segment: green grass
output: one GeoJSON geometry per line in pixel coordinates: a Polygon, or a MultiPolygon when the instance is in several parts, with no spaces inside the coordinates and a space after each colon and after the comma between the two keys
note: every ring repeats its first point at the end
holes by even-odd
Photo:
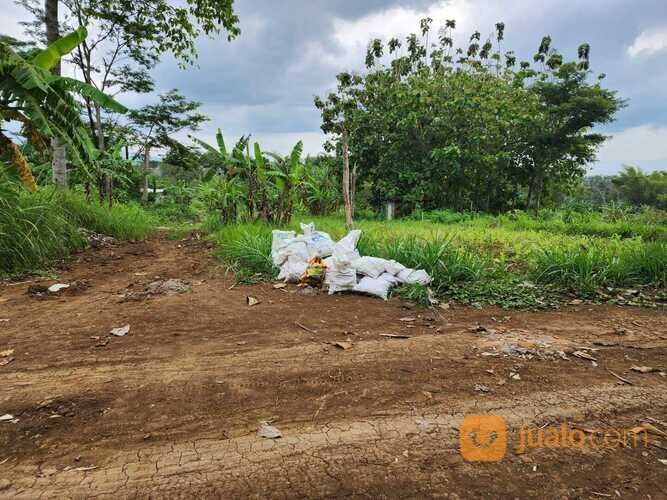
{"type": "Polygon", "coordinates": [[[62,193],[51,189],[44,189],[34,194],[5,187],[0,191],[0,276],[9,276],[43,269],[56,261],[85,246],[86,242],[80,233],[79,227],[122,239],[136,240],[145,238],[154,228],[154,220],[137,205],[117,205],[110,209],[95,203],[87,203],[82,195],[71,192],[62,193]]]}
{"type": "Polygon", "coordinates": [[[92,231],[115,237],[124,240],[137,240],[144,239],[153,230],[157,223],[157,219],[147,212],[139,205],[135,203],[121,204],[117,203],[110,207],[96,203],[88,203],[83,196],[75,193],[68,193],[65,195],[61,195],[62,205],[70,221],[74,224],[92,231]]]}
{"type": "Polygon", "coordinates": [[[240,279],[251,280],[255,278],[268,279],[276,275],[277,270],[273,265],[270,254],[272,241],[271,230],[268,226],[258,224],[229,225],[221,228],[213,235],[218,247],[218,255],[238,274],[240,279]]]}
{"type": "MultiPolygon", "coordinates": [[[[471,216],[465,214],[459,218],[452,216],[443,223],[426,220],[358,221],[355,225],[364,232],[358,246],[362,255],[372,255],[396,260],[410,267],[425,269],[434,279],[430,287],[436,296],[452,298],[466,303],[491,303],[509,307],[550,305],[566,293],[592,297],[603,287],[630,287],[645,286],[663,289],[667,286],[667,242],[656,236],[661,231],[653,231],[648,239],[637,233],[650,233],[640,225],[634,228],[634,236],[613,233],[609,236],[584,234],[562,229],[549,230],[544,227],[530,229],[507,216],[471,216]]],[[[212,227],[214,237],[218,243],[220,256],[245,276],[273,277],[275,273],[270,261],[271,227],[259,223],[224,227],[212,227]]],[[[342,219],[335,217],[302,217],[295,218],[288,228],[299,232],[299,222],[314,221],[317,228],[330,233],[335,240],[347,233],[342,219]]],[[[418,287],[400,287],[396,292],[422,302],[427,299],[427,291],[418,287]]],[[[633,223],[623,220],[612,223],[618,227],[633,223]]]]}
{"type": "Polygon", "coordinates": [[[478,214],[453,212],[445,210],[421,214],[420,219],[440,224],[455,225],[466,227],[489,228],[502,227],[509,230],[538,231],[557,234],[594,236],[606,238],[617,237],[622,239],[639,237],[647,241],[667,241],[667,214],[658,210],[646,209],[634,212],[614,210],[583,212],[545,209],[534,215],[521,211],[517,211],[497,216],[478,214]]]}

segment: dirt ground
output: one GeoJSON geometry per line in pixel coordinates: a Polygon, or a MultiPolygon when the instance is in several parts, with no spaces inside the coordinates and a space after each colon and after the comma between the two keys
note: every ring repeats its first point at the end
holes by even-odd
{"type": "Polygon", "coordinates": [[[236,497],[511,498],[667,498],[667,376],[667,323],[666,310],[579,305],[543,312],[523,312],[459,306],[426,310],[404,302],[351,295],[304,295],[292,286],[279,290],[270,284],[236,287],[204,242],[159,240],[90,249],[74,257],[55,279],[0,284],[0,498],[232,498],[236,497]],[[520,427],[559,429],[563,423],[590,436],[592,429],[627,429],[650,423],[649,441],[613,447],[538,447],[519,452],[520,427]],[[507,423],[507,453],[499,462],[470,462],[461,457],[459,423],[470,414],[500,415],[507,423]],[[183,293],[169,293],[151,282],[175,278],[186,281],[183,293]],[[261,422],[269,422],[283,434],[278,440],[261,437],[256,433],[261,422]],[[58,282],[73,285],[55,294],[44,293],[44,287],[58,282]],[[110,335],[110,330],[128,324],[131,330],[123,338],[110,335]],[[654,367],[658,371],[639,373],[632,366],[654,367]],[[253,307],[246,304],[248,294],[261,302],[253,307]]]}

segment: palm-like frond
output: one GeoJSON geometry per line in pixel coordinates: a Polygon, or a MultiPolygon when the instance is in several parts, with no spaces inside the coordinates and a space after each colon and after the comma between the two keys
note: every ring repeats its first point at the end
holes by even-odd
{"type": "Polygon", "coordinates": [[[216,135],[216,140],[218,145],[219,151],[223,156],[227,156],[227,152],[222,132],[220,128],[218,128],[216,135]]]}
{"type": "MultiPolygon", "coordinates": [[[[0,42],[0,119],[7,121],[18,121],[23,123],[25,129],[32,137],[33,143],[39,136],[58,139],[68,148],[70,160],[90,176],[88,167],[95,162],[98,154],[80,117],[78,104],[73,97],[73,93],[89,98],[102,106],[115,111],[124,112],[125,108],[114,100],[87,84],[68,78],[59,77],[48,72],[48,68],[52,67],[60,56],[72,50],[85,36],[86,30],[82,28],[58,41],[35,58],[36,63],[26,60],[16,53],[6,43],[0,42]]],[[[32,190],[35,186],[25,174],[26,165],[12,153],[13,148],[5,144],[0,152],[0,156],[7,157],[20,172],[28,188],[32,190]]]]}
{"type": "Polygon", "coordinates": [[[92,101],[102,107],[110,111],[114,111],[120,113],[127,113],[128,109],[114,99],[93,86],[78,80],[66,77],[58,77],[51,82],[53,87],[59,90],[73,92],[92,101]]]}
{"type": "Polygon", "coordinates": [[[62,57],[68,54],[84,41],[87,36],[87,28],[81,27],[75,31],[55,41],[33,58],[32,63],[36,66],[44,70],[51,70],[58,62],[62,57]]]}

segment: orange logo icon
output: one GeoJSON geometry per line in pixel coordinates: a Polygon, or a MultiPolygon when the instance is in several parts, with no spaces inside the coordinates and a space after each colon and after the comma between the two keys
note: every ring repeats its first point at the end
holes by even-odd
{"type": "Polygon", "coordinates": [[[506,424],[503,418],[499,416],[489,415],[469,415],[464,418],[460,425],[460,448],[461,454],[465,460],[472,462],[478,461],[487,462],[492,462],[499,461],[505,456],[507,444],[506,424]]]}

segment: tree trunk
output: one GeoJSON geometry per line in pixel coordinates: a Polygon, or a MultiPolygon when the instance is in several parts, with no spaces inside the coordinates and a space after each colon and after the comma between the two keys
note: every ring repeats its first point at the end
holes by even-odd
{"type": "Polygon", "coordinates": [[[64,147],[57,138],[52,138],[51,145],[53,152],[52,162],[53,180],[55,185],[60,188],[67,188],[68,186],[67,168],[66,159],[66,151],[64,147]]]}
{"type": "Polygon", "coordinates": [[[348,228],[352,226],[353,222],[351,192],[350,191],[350,171],[349,160],[348,137],[348,133],[346,129],[343,129],[342,134],[343,171],[343,193],[345,208],[346,225],[348,228]]]}
{"type": "MultiPolygon", "coordinates": [[[[55,136],[51,142],[53,153],[52,163],[53,179],[55,185],[65,189],[68,185],[65,148],[55,136]]],[[[45,19],[47,42],[49,45],[59,39],[58,0],[45,0],[45,19]]],[[[55,75],[61,75],[61,65],[59,60],[52,70],[55,75]]]]}
{"type": "Polygon", "coordinates": [[[144,154],[144,189],[142,193],[142,202],[146,203],[148,200],[148,190],[149,188],[148,175],[150,167],[150,148],[146,144],[144,154]]]}
{"type": "Polygon", "coordinates": [[[100,106],[95,105],[95,124],[98,142],[98,147],[101,151],[105,151],[105,140],[102,127],[101,110],[100,106]]]}
{"type": "Polygon", "coordinates": [[[352,215],[354,218],[355,212],[356,186],[357,186],[357,165],[356,162],[352,170],[351,177],[351,187],[350,191],[351,209],[352,215]]]}
{"type": "Polygon", "coordinates": [[[109,174],[105,175],[105,192],[107,199],[109,208],[113,207],[113,177],[109,174]]]}
{"type": "MultiPolygon", "coordinates": [[[[106,146],[101,117],[101,107],[97,105],[95,107],[95,129],[97,138],[98,148],[101,151],[105,151],[106,146]]],[[[113,177],[109,174],[103,174],[103,193],[101,193],[101,198],[106,198],[109,207],[113,207],[113,177]]]]}

